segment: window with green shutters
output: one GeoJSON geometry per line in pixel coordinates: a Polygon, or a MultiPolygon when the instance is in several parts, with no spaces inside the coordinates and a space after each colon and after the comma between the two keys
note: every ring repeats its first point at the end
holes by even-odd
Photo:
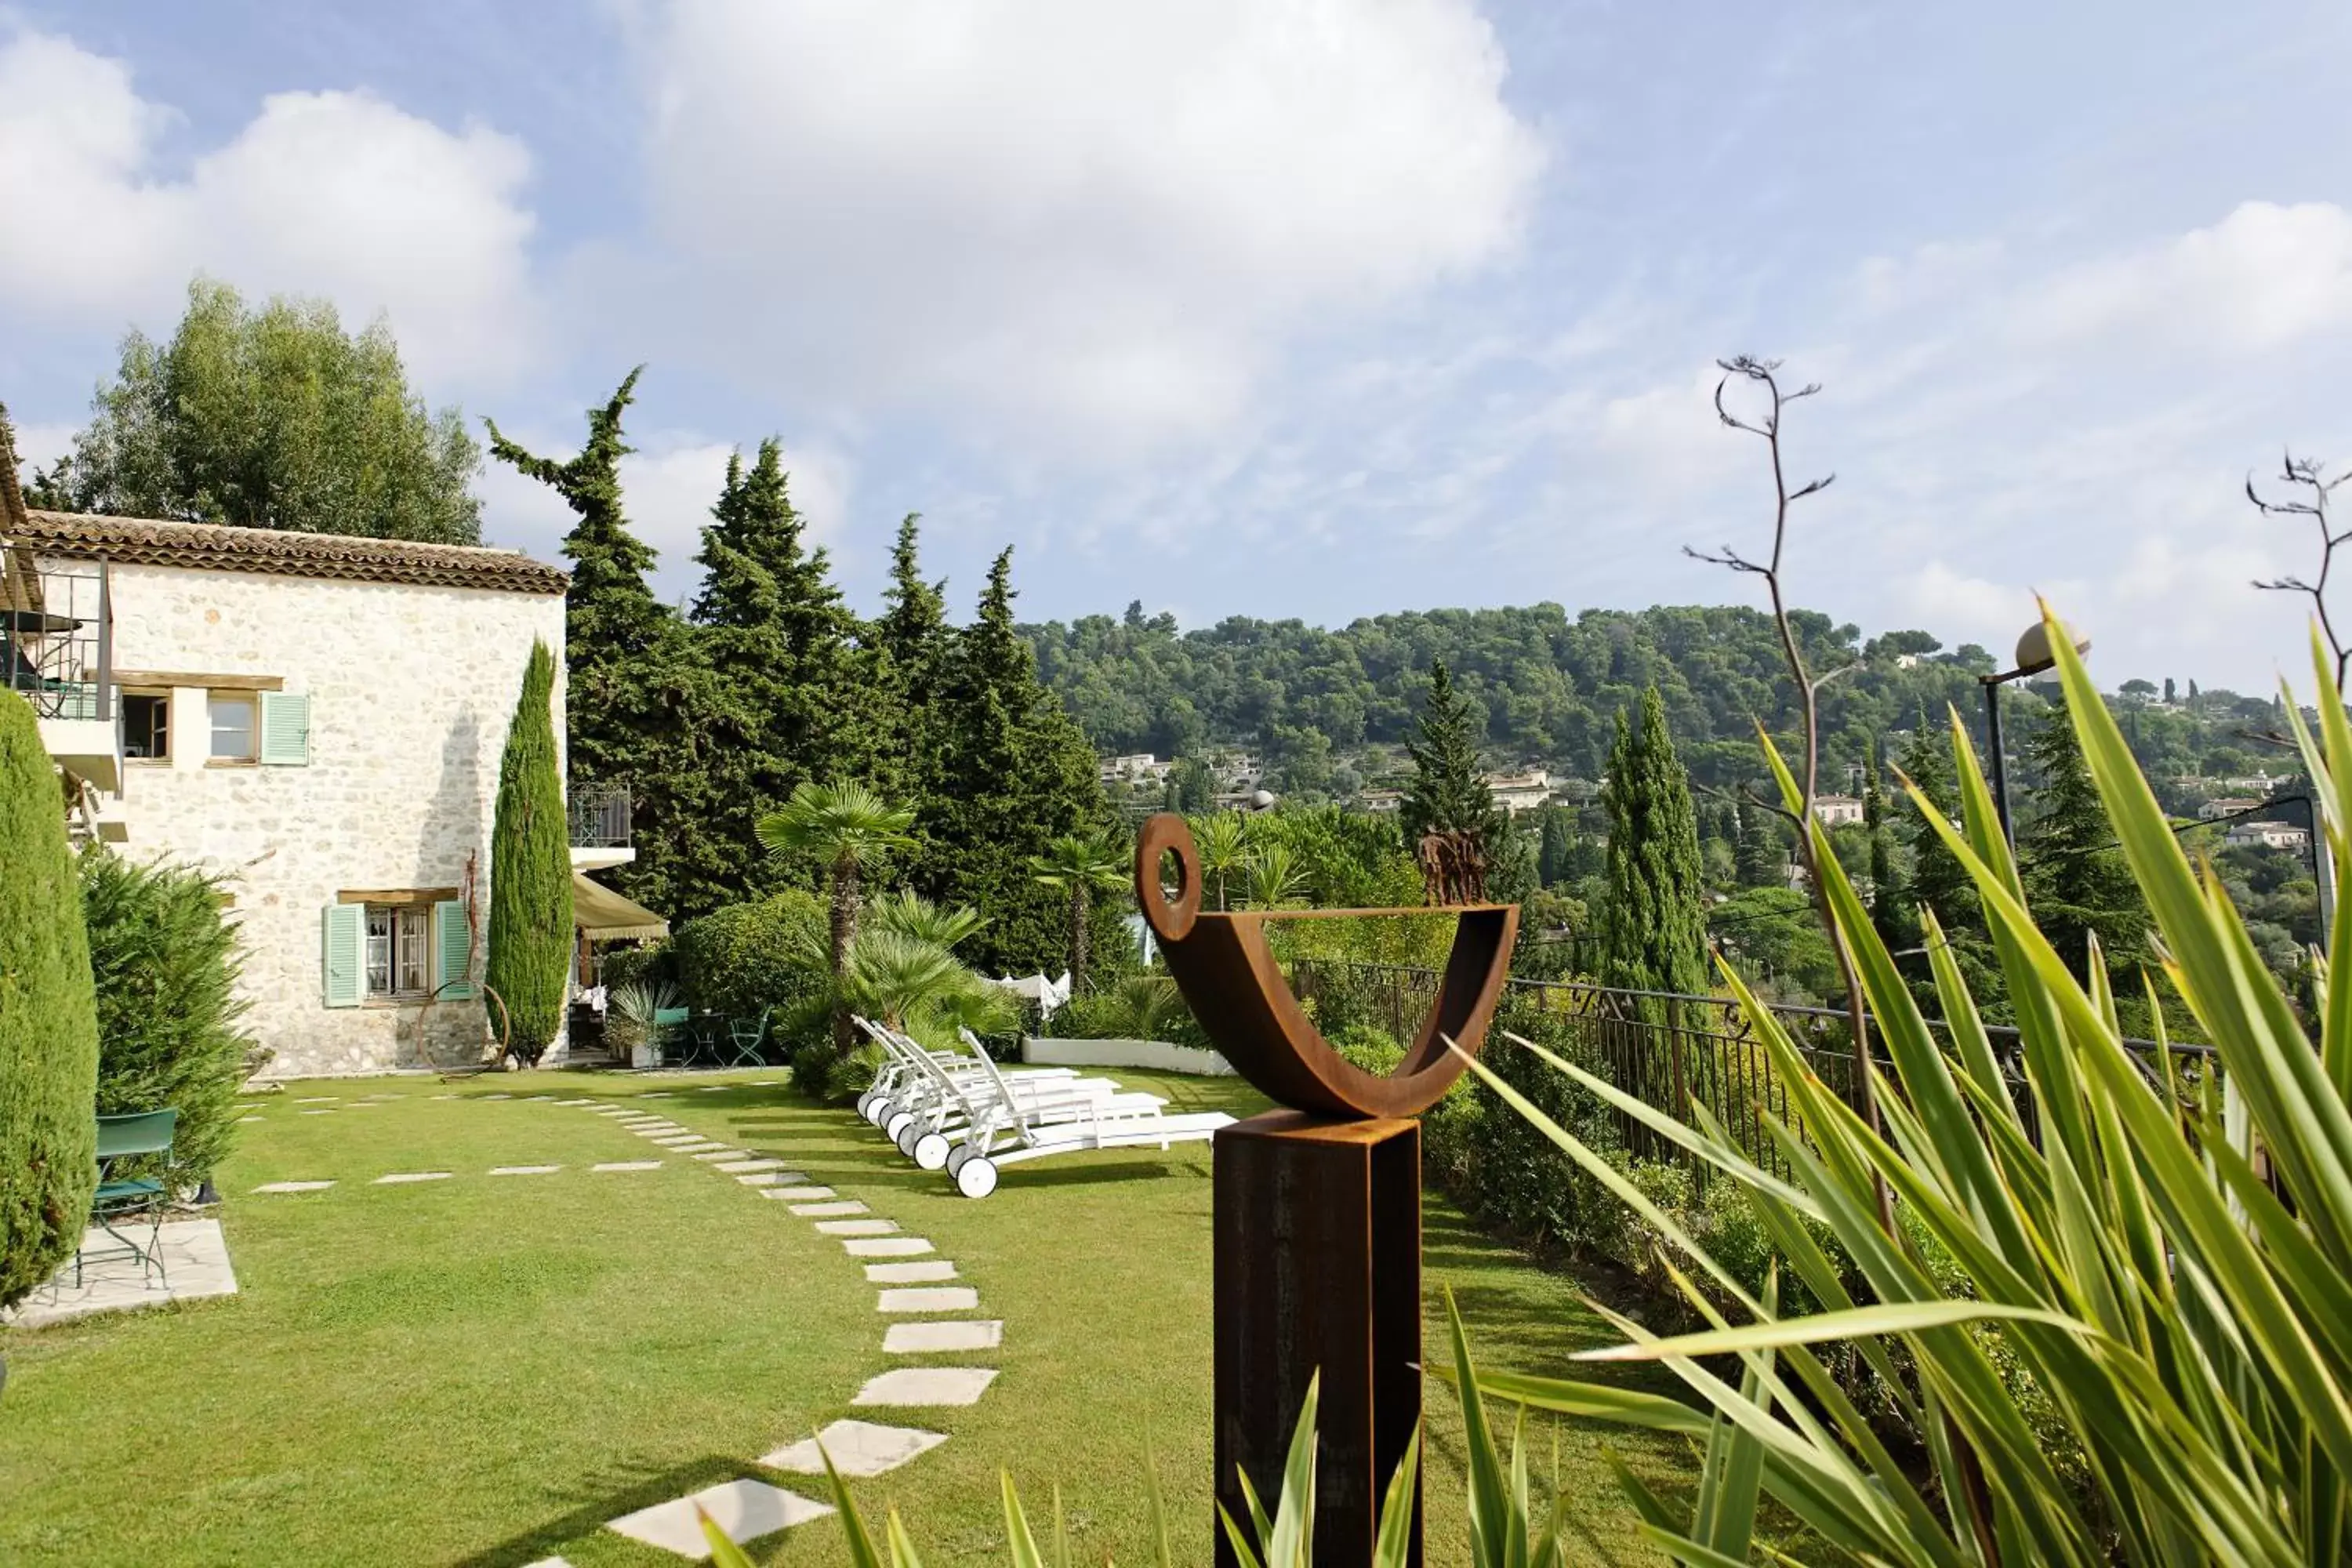
{"type": "Polygon", "coordinates": [[[258,729],[258,761],[268,765],[307,765],[310,759],[310,697],[307,693],[268,691],[259,693],[258,729]]]}
{"type": "Polygon", "coordinates": [[[435,961],[435,995],[440,999],[465,999],[475,994],[471,980],[472,934],[462,900],[436,902],[432,910],[435,961]]]}
{"type": "Polygon", "coordinates": [[[359,1006],[365,996],[365,905],[337,903],[323,910],[323,1002],[328,1008],[359,1006]]]}

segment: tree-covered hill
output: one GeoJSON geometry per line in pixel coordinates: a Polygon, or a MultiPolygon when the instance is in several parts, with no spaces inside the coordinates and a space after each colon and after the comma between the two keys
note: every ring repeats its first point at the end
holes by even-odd
{"type": "MultiPolygon", "coordinates": [[[[1784,734],[1794,725],[1794,704],[1770,618],[1751,607],[1679,606],[1570,612],[1546,602],[1520,608],[1411,612],[1364,618],[1339,629],[1236,617],[1189,633],[1131,605],[1123,618],[1097,616],[1025,627],[1044,677],[1100,750],[1189,757],[1219,746],[1254,746],[1270,768],[1308,789],[1333,755],[1401,742],[1410,733],[1433,658],[1444,661],[1478,717],[1491,763],[1539,763],[1586,780],[1601,777],[1617,712],[1636,707],[1645,686],[1658,686],[1679,752],[1698,782],[1719,784],[1757,776],[1756,719],[1784,734]]],[[[1873,745],[1955,705],[1975,724],[1982,712],[1978,676],[1998,668],[1993,654],[1971,643],[1948,650],[1927,631],[1899,631],[1864,640],[1857,627],[1804,611],[1794,617],[1814,670],[1856,665],[1822,691],[1825,780],[1833,786],[1870,759],[1873,745]]],[[[2179,685],[2168,702],[2158,689],[2135,680],[2118,697],[2152,777],[2286,771],[2285,754],[2245,736],[2277,724],[2270,701],[2179,685]]],[[[2007,701],[2022,740],[2045,705],[2032,689],[2011,687],[2007,701]]]]}

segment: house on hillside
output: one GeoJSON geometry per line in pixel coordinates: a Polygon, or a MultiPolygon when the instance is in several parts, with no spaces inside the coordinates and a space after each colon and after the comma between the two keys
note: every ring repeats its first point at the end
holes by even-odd
{"type": "Polygon", "coordinates": [[[1487,773],[1485,779],[1495,805],[1509,813],[1538,808],[1549,802],[1552,793],[1552,779],[1547,771],[1538,770],[1522,773],[1487,773]]]}
{"type": "MultiPolygon", "coordinates": [[[[533,638],[562,656],[567,574],[514,552],[32,510],[0,541],[0,681],[33,702],[78,832],[132,855],[192,862],[220,874],[242,935],[245,1026],[274,1054],[269,1075],[345,1074],[480,1060],[485,1034],[478,988],[488,900],[489,847],[500,755],[533,638]]],[[[572,799],[574,874],[630,860],[627,798],[572,799]]],[[[656,930],[659,919],[602,888],[580,901],[584,920],[656,930]]],[[[565,733],[558,684],[554,730],[565,733]]]]}
{"type": "Polygon", "coordinates": [[[2279,849],[2300,850],[2308,847],[2309,834],[2304,827],[2279,821],[2241,821],[2231,825],[2225,833],[2224,840],[2227,845],[2234,847],[2247,846],[2279,849]]]}
{"type": "Polygon", "coordinates": [[[1855,796],[1835,794],[1818,796],[1813,802],[1813,813],[1817,820],[1826,826],[1858,825],[1864,821],[1865,814],[1864,803],[1855,796]]]}
{"type": "Polygon", "coordinates": [[[2264,797],[2241,796],[2226,796],[2206,801],[2199,806],[2197,815],[2200,820],[2210,821],[2227,817],[2238,816],[2259,808],[2264,804],[2264,797]]]}

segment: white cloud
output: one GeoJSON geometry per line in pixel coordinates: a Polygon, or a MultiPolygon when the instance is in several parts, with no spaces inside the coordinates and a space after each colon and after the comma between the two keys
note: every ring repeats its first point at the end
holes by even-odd
{"type": "Polygon", "coordinates": [[[2352,213],[2332,203],[2315,202],[2288,205],[2250,200],[2219,222],[2157,247],[2095,261],[2062,273],[2020,303],[2015,328],[2022,342],[2133,334],[2196,349],[2249,352],[2267,351],[2302,334],[2333,331],[2352,324],[2352,213]]]}
{"type": "Polygon", "coordinates": [[[179,117],[139,95],[127,66],[49,35],[21,31],[0,48],[0,208],[55,219],[0,225],[0,310],[22,330],[69,319],[105,328],[168,317],[191,275],[207,271],[254,293],[286,291],[329,296],[355,323],[389,311],[405,355],[422,375],[495,382],[515,373],[529,352],[534,328],[527,252],[534,218],[519,198],[531,164],[520,141],[478,125],[452,133],[365,92],[288,92],[264,98],[257,116],[225,144],[197,152],[181,174],[167,174],[164,140],[179,117]]]}
{"type": "Polygon", "coordinates": [[[1500,101],[1505,58],[1468,0],[1398,0],[1370,7],[1327,0],[1219,0],[1213,4],[914,0],[886,6],[756,0],[675,0],[648,17],[641,47],[652,72],[649,178],[666,253],[597,279],[625,278],[734,365],[772,363],[782,387],[813,395],[947,401],[961,421],[1071,452],[1110,442],[1118,452],[1220,428],[1244,406],[1255,381],[1288,341],[1496,262],[1515,247],[1543,156],[1535,134],[1500,101]]]}

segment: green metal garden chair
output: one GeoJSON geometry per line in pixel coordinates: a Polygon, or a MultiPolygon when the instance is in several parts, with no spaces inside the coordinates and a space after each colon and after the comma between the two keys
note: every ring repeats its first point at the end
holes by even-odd
{"type": "Polygon", "coordinates": [[[764,1008],[755,1018],[731,1020],[729,1026],[730,1038],[733,1050],[733,1067],[760,1067],[765,1065],[761,1054],[767,1036],[772,1008],[764,1008]]]}
{"type": "Polygon", "coordinates": [[[656,1013],[654,1021],[656,1032],[657,1057],[664,1065],[680,1065],[680,1061],[673,1060],[670,1050],[671,1043],[684,1037],[688,1041],[683,1062],[690,1063],[693,1055],[692,1039],[688,1025],[691,1015],[689,1007],[659,1008],[656,1013]]]}
{"type": "MultiPolygon", "coordinates": [[[[150,1111],[97,1116],[97,1152],[100,1178],[90,1215],[103,1232],[123,1246],[124,1252],[102,1251],[100,1257],[130,1256],[141,1260],[142,1282],[151,1268],[169,1285],[160,1250],[160,1227],[170,1199],[170,1154],[176,1126],[177,1109],[169,1108],[150,1111]],[[117,1177],[114,1173],[121,1163],[149,1155],[163,1156],[158,1174],[151,1177],[117,1177]],[[152,1218],[148,1245],[144,1247],[115,1227],[117,1222],[144,1214],[152,1218]]],[[[80,1287],[87,1248],[76,1249],[76,1288],[80,1287]]]]}

